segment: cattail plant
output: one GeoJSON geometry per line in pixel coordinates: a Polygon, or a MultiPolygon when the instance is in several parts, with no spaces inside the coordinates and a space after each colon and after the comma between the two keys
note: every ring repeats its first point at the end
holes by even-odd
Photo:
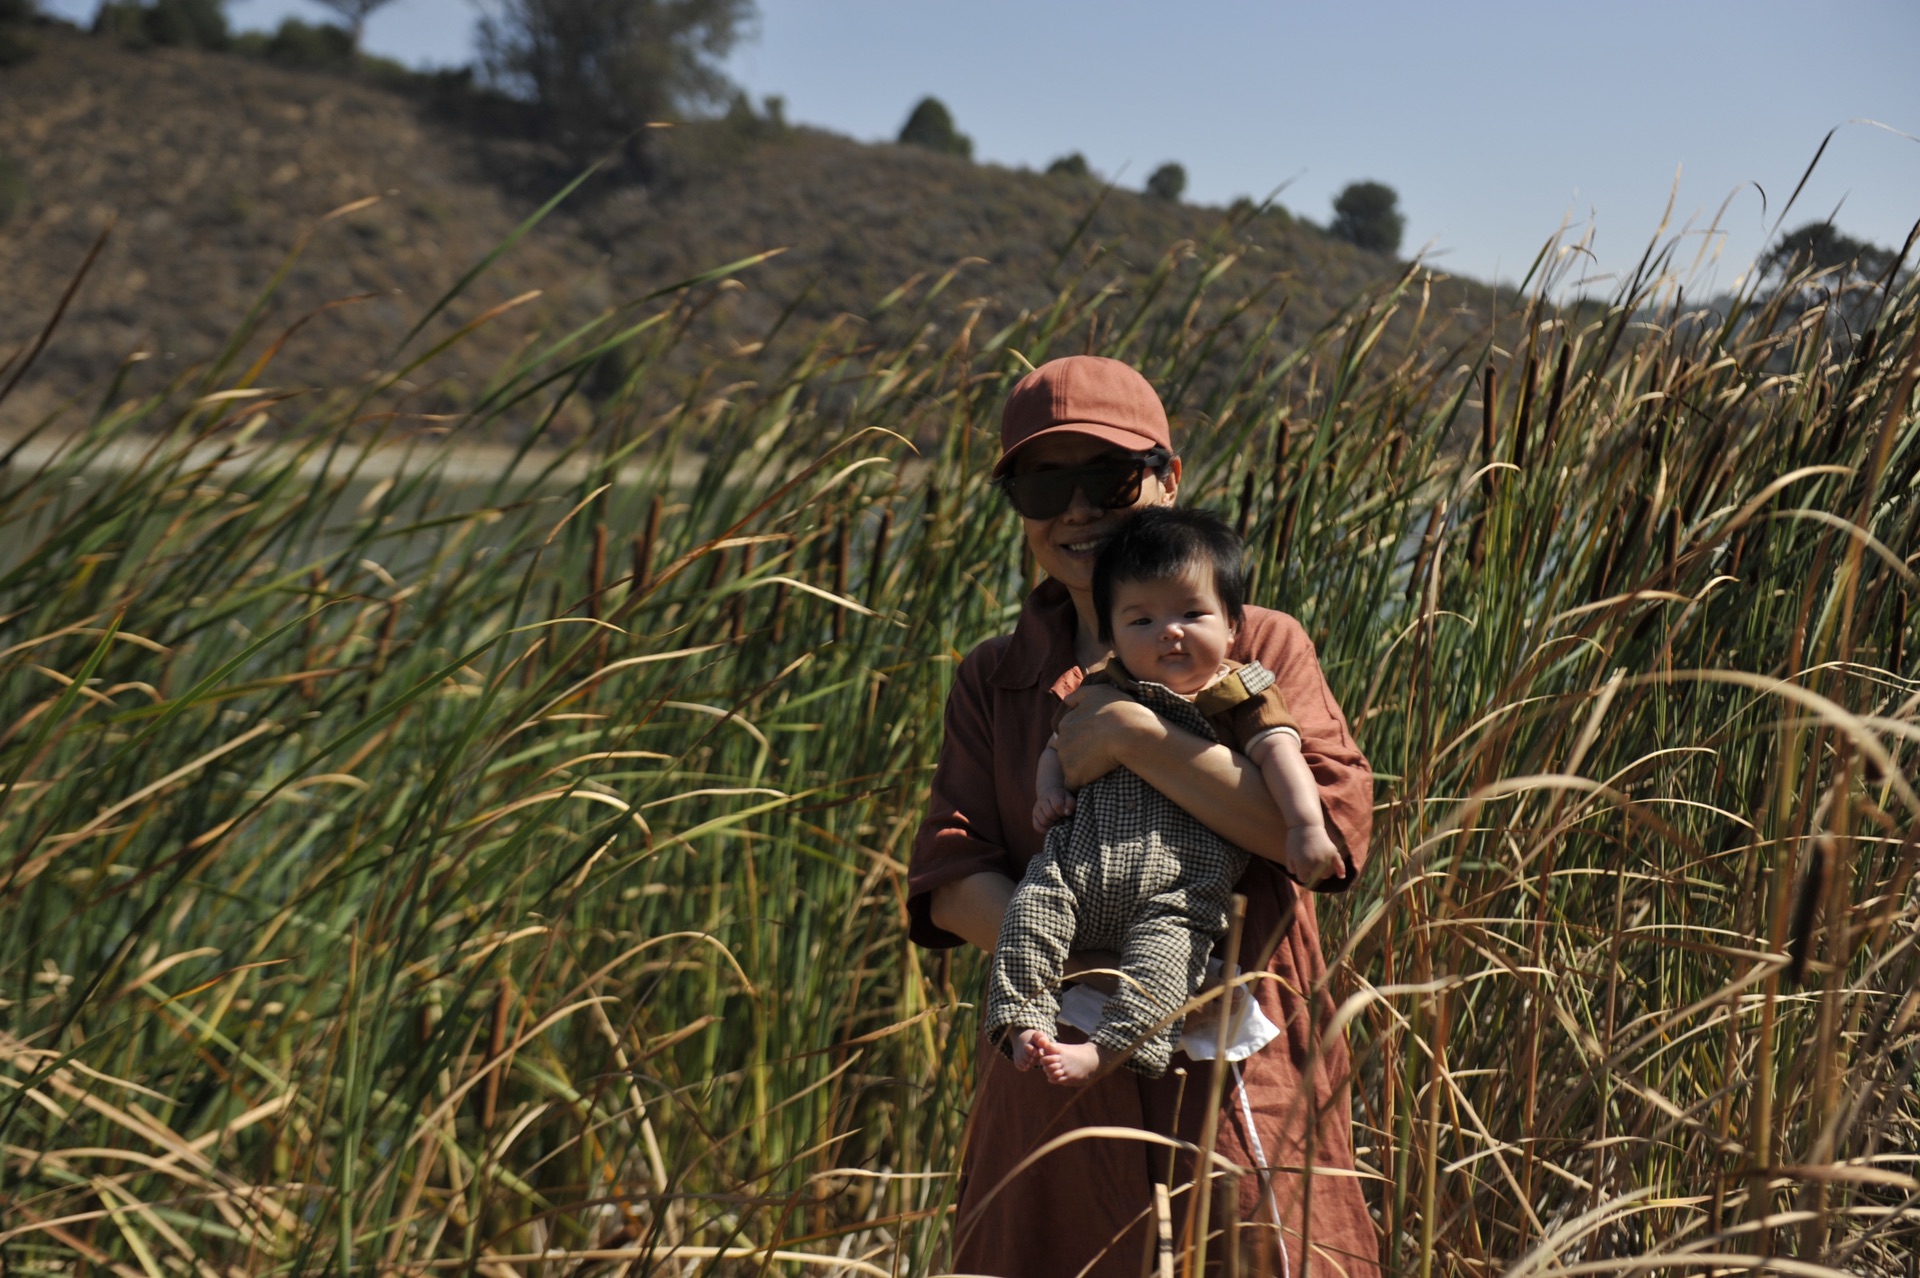
{"type": "MultiPolygon", "coordinates": [[[[1146,369],[1184,430],[1182,500],[1236,512],[1261,598],[1298,616],[1377,775],[1371,859],[1350,890],[1318,902],[1331,967],[1307,1034],[1347,1036],[1355,1147],[1390,1275],[1906,1273],[1920,1248],[1912,1046],[1920,1022],[1913,672],[1906,669],[1920,433],[1912,382],[1920,289],[1894,274],[1854,309],[1846,280],[1817,315],[1793,282],[1753,281],[1721,320],[1682,309],[1665,243],[1609,306],[1567,305],[1550,269],[1487,330],[1432,306],[1419,269],[1295,343],[1276,280],[1225,244],[1170,253],[1140,298],[1103,287],[1107,245],[1064,254],[1056,296],[988,337],[909,289],[870,327],[786,321],[776,373],[686,341],[687,324],[746,263],[537,343],[471,396],[454,438],[511,437],[530,462],[476,484],[451,466],[460,445],[407,431],[431,353],[402,347],[366,381],[266,405],[268,442],[207,462],[272,371],[216,363],[167,396],[121,402],[15,451],[0,480],[0,896],[1,1248],[20,1272],[943,1273],[970,1103],[981,955],[915,952],[904,940],[905,876],[957,660],[1010,625],[1033,578],[1018,522],[989,485],[992,418],[1028,358],[1089,345],[1146,369]],[[569,387],[610,356],[629,372],[615,401],[576,403],[569,387]],[[626,594],[606,555],[630,533],[626,594]]],[[[1168,1260],[1276,1273],[1272,1235],[1202,1196],[1178,1157],[1168,1199],[1168,1260]]],[[[1340,1271],[1294,1235],[1290,1273],[1340,1271]]]]}

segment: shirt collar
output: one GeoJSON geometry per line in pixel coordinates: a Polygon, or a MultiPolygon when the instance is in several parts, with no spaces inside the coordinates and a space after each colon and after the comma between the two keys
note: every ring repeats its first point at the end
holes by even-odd
{"type": "Polygon", "coordinates": [[[1043,580],[1026,598],[1012,638],[989,678],[995,686],[1006,689],[1030,688],[1046,679],[1055,695],[1065,696],[1078,686],[1083,673],[1073,655],[1077,616],[1070,596],[1063,585],[1050,578],[1043,580]]]}

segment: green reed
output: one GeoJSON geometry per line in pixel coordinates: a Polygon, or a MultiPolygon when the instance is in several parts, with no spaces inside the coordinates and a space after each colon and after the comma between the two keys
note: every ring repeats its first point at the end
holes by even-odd
{"type": "Polygon", "coordinates": [[[1750,285],[1723,314],[1684,305],[1659,248],[1610,304],[1556,307],[1550,254],[1518,313],[1473,347],[1438,347],[1419,270],[1291,349],[1275,341],[1285,289],[1234,266],[1229,243],[1176,249],[1134,297],[1075,278],[1050,309],[993,331],[947,275],[884,300],[913,342],[873,345],[851,324],[824,327],[773,376],[721,355],[691,388],[663,371],[690,318],[749,260],[622,308],[573,333],[539,332],[453,422],[417,415],[411,385],[432,376],[432,324],[361,386],[302,396],[274,386],[256,311],[224,360],[167,393],[49,424],[1,477],[1,885],[10,925],[0,937],[0,1245],[14,1273],[939,1272],[969,1091],[978,955],[918,952],[904,941],[904,878],[955,660],[1011,623],[1029,579],[1014,520],[986,486],[1000,400],[1030,362],[1089,349],[1132,360],[1165,392],[1188,458],[1187,495],[1238,519],[1256,550],[1256,599],[1300,615],[1379,775],[1373,864],[1348,900],[1327,902],[1335,997],[1356,1059],[1356,1140],[1394,1274],[1616,1273],[1654,1262],[1682,1272],[1897,1272],[1920,1247],[1916,1144],[1913,621],[1920,301],[1910,279],[1750,285]],[[522,439],[522,465],[474,474],[467,438],[522,439]]]}

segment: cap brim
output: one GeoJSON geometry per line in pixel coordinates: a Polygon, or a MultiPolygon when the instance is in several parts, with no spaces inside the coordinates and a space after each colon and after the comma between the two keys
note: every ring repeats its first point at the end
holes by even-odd
{"type": "Polygon", "coordinates": [[[1093,438],[1132,451],[1143,451],[1156,447],[1167,447],[1160,440],[1132,431],[1101,423],[1061,423],[1032,434],[1001,455],[990,474],[994,479],[1002,476],[1012,461],[1038,440],[1064,435],[1074,435],[1093,438]]]}

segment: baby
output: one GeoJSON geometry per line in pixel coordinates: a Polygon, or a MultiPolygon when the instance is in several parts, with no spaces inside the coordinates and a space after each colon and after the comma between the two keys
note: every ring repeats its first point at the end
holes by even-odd
{"type": "MultiPolygon", "coordinates": [[[[1022,1070],[1039,1064],[1053,1083],[1083,1082],[1117,1056],[1148,1077],[1164,1074],[1179,1033],[1179,1011],[1200,986],[1213,945],[1225,934],[1231,892],[1249,859],[1130,771],[1118,768],[1071,794],[1051,742],[1039,760],[1034,823],[1048,835],[1007,907],[994,955],[984,1028],[1022,1070]],[[1117,950],[1123,977],[1086,1044],[1057,1042],[1058,989],[1070,951],[1117,950]]],[[[1101,551],[1092,584],[1097,624],[1113,654],[1086,677],[1123,689],[1176,726],[1235,747],[1257,764],[1287,827],[1281,864],[1304,885],[1339,873],[1343,857],[1326,830],[1317,785],[1302,753],[1300,737],[1269,672],[1256,663],[1236,664],[1226,656],[1244,614],[1245,581],[1241,542],[1217,515],[1166,506],[1144,511],[1121,528],[1101,551]]]]}

